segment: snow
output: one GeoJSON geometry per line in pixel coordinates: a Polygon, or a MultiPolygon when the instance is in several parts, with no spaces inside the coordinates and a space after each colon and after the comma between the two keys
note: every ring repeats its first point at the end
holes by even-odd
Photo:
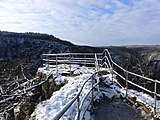
{"type": "Polygon", "coordinates": [[[57,85],[60,85],[67,82],[67,77],[63,76],[60,75],[62,74],[58,74],[55,80],[54,80],[57,85]]]}
{"type": "Polygon", "coordinates": [[[42,67],[44,68],[38,68],[38,72],[41,73],[48,75],[52,73],[52,71],[56,70],[54,69],[56,68],[49,68],[49,69],[46,67],[42,67]]]}
{"type": "MultiPolygon", "coordinates": [[[[153,97],[143,92],[139,92],[135,90],[131,89],[129,89],[128,92],[129,95],[133,97],[136,97],[139,102],[143,103],[150,108],[153,113],[154,111],[154,103],[155,101],[153,97]]],[[[113,88],[114,89],[109,89],[108,87],[108,91],[106,88],[105,91],[106,89],[105,95],[109,97],[110,98],[112,98],[114,96],[120,97],[116,95],[122,95],[124,97],[126,96],[126,92],[124,88],[120,87],[118,86],[120,86],[119,83],[118,83],[115,75],[113,75],[113,81],[114,81],[118,84],[116,85],[114,84],[109,86],[113,88]],[[118,91],[122,92],[119,94],[115,93],[118,91]]],[[[159,116],[160,118],[160,100],[157,100],[157,116],[159,116]]],[[[109,76],[108,77],[108,79],[106,79],[105,83],[110,84],[111,84],[112,75],[110,74],[105,77],[109,76]]]]}
{"type": "Polygon", "coordinates": [[[102,93],[104,94],[99,96],[106,96],[110,99],[114,98],[112,97],[120,98],[121,93],[121,89],[119,85],[118,87],[117,80],[115,79],[116,77],[117,76],[113,75],[113,81],[112,79],[112,75],[110,74],[106,75],[103,75],[102,78],[106,78],[101,81],[106,84],[105,85],[105,86],[102,86],[100,88],[101,93],[102,93]],[[105,87],[106,85],[110,86],[107,88],[105,87]]]}
{"type": "MultiPolygon", "coordinates": [[[[59,70],[57,70],[55,66],[46,67],[40,68],[39,67],[38,72],[41,72],[47,75],[52,74],[55,76],[55,83],[58,85],[65,83],[65,84],[60,90],[53,93],[51,98],[42,102],[38,104],[35,110],[32,114],[30,119],[34,118],[38,120],[52,120],[55,114],[60,110],[71,100],[75,97],[86,80],[92,76],[92,75],[95,71],[95,69],[84,67],[86,66],[72,65],[68,65],[62,64],[57,66],[59,70]],[[63,73],[70,73],[70,66],[73,75],[71,76],[64,76],[63,73]]],[[[113,79],[112,80],[112,75],[110,70],[106,69],[102,69],[102,70],[106,70],[111,73],[110,74],[104,75],[101,76],[106,79],[102,79],[105,84],[111,86],[108,88],[103,88],[97,89],[100,91],[96,91],[95,94],[99,93],[98,94],[95,99],[99,99],[103,96],[106,96],[111,99],[114,97],[120,98],[120,94],[121,95],[125,96],[125,91],[123,87],[122,89],[117,80],[115,75],[113,75],[113,79]]],[[[132,96],[137,97],[137,100],[143,103],[148,104],[148,106],[153,106],[154,102],[154,98],[151,96],[142,92],[139,92],[135,90],[128,90],[128,93],[132,96]]],[[[73,120],[75,118],[77,110],[77,102],[74,102],[73,104],[62,117],[60,120],[65,120],[69,119],[73,120]]],[[[80,100],[84,99],[84,98],[88,92],[91,88],[92,84],[92,82],[90,79],[84,87],[80,96],[80,100]]],[[[91,94],[89,94],[87,99],[85,99],[84,104],[80,106],[82,106],[82,110],[85,110],[86,106],[88,106],[90,102],[91,96],[91,94]]],[[[91,116],[89,111],[86,111],[85,116],[84,115],[85,120],[89,120],[94,116],[91,116]]],[[[157,106],[159,110],[160,108],[160,101],[157,101],[157,106]]],[[[157,112],[159,117],[160,114],[160,110],[157,112]]],[[[103,81],[98,79],[97,81],[102,82],[100,81],[103,81]]],[[[153,107],[150,107],[152,110],[153,112],[153,107]]]]}
{"type": "MultiPolygon", "coordinates": [[[[154,108],[154,106],[153,106],[155,101],[153,97],[143,92],[139,92],[135,90],[130,89],[129,91],[128,89],[129,95],[133,96],[131,97],[136,97],[137,98],[137,102],[138,101],[145,104],[147,106],[152,110],[153,113],[154,111],[153,107],[154,108]]],[[[157,100],[157,108],[158,108],[157,112],[157,116],[160,116],[160,100],[157,100]]]]}
{"type": "MultiPolygon", "coordinates": [[[[62,73],[68,71],[69,67],[68,65],[59,65],[58,68],[58,74],[55,80],[58,85],[62,83],[63,81],[67,81],[67,84],[64,86],[58,91],[54,92],[51,98],[38,104],[34,112],[31,116],[33,117],[36,116],[36,119],[41,120],[52,120],[54,115],[61,109],[71,100],[75,97],[83,84],[84,84],[85,80],[89,79],[90,77],[95,71],[94,69],[88,69],[88,68],[83,66],[81,67],[77,65],[72,65],[72,66],[71,70],[75,71],[72,73],[80,75],[72,77],[68,76],[62,76],[62,73]]],[[[74,119],[76,115],[76,111],[77,103],[75,102],[71,107],[63,116],[61,119],[63,120],[70,119],[74,119]]],[[[80,94],[80,99],[82,99],[87,93],[91,87],[91,81],[92,80],[88,81],[83,90],[81,96],[80,94]]],[[[38,69],[39,72],[42,72],[47,74],[56,69],[53,68],[49,69],[43,68],[38,69]]],[[[87,103],[89,104],[86,100],[84,105],[85,107],[87,103]]],[[[54,71],[53,73],[55,74],[54,71]]]]}

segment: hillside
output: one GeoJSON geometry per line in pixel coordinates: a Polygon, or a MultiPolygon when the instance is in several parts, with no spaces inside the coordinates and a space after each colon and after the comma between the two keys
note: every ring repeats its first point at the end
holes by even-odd
{"type": "Polygon", "coordinates": [[[110,47],[110,49],[109,49],[112,53],[114,60],[115,61],[124,68],[126,68],[128,70],[144,76],[159,80],[160,79],[160,75],[158,74],[160,71],[160,45],[140,46],[136,46],[132,45],[134,46],[128,46],[114,47],[110,47]]]}
{"type": "Polygon", "coordinates": [[[4,73],[5,72],[10,73],[10,70],[14,68],[15,69],[17,69],[18,66],[23,65],[24,68],[32,74],[34,74],[36,71],[38,67],[42,65],[41,56],[44,53],[50,53],[77,52],[92,52],[96,50],[97,52],[98,48],[89,47],[85,46],[81,46],[75,45],[67,41],[64,41],[57,38],[51,35],[35,33],[20,33],[4,32],[0,32],[0,62],[1,60],[0,65],[1,69],[0,70],[0,75],[4,73]]]}
{"type": "Polygon", "coordinates": [[[79,52],[101,52],[106,48],[110,50],[113,57],[115,61],[123,67],[125,68],[128,67],[128,70],[141,74],[145,74],[143,75],[149,77],[156,79],[159,79],[160,77],[158,73],[160,72],[160,45],[154,46],[120,46],[114,47],[116,46],[97,47],[83,46],[75,45],[67,41],[61,40],[51,35],[36,33],[21,33],[5,32],[1,31],[0,34],[0,67],[1,67],[0,72],[0,76],[5,73],[12,73],[11,69],[19,69],[20,66],[23,65],[24,69],[34,75],[37,70],[37,68],[41,66],[42,65],[41,56],[44,53],[54,53],[79,52]],[[139,69],[139,71],[135,71],[135,67],[139,69]],[[129,63],[128,65],[126,64],[129,63]]]}

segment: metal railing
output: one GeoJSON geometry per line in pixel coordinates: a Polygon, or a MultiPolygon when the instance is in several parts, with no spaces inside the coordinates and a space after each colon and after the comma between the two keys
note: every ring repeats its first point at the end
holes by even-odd
{"type": "Polygon", "coordinates": [[[96,77],[98,74],[98,72],[94,73],[93,76],[92,74],[90,78],[85,81],[79,91],[76,96],[63,107],[58,113],[53,116],[53,120],[59,120],[75,102],[77,102],[77,113],[75,117],[75,120],[82,120],[86,111],[88,107],[88,106],[84,109],[86,110],[82,110],[82,106],[83,106],[85,100],[90,93],[91,95],[91,99],[89,105],[90,105],[96,95],[93,93],[93,89],[96,88],[96,87],[99,83],[94,81],[96,77]],[[91,88],[81,100],[80,97],[84,87],[85,87],[86,83],[90,81],[91,79],[92,86],[91,88]],[[82,113],[83,111],[83,115],[82,113]]]}
{"type": "Polygon", "coordinates": [[[126,94],[126,98],[128,94],[129,96],[129,90],[128,92],[129,87],[129,83],[130,85],[142,90],[143,91],[144,91],[149,94],[154,96],[154,105],[150,106],[154,108],[154,110],[153,117],[157,117],[157,97],[160,97],[160,95],[157,91],[157,85],[160,84],[160,81],[151,79],[152,78],[148,78],[138,74],[136,74],[132,72],[126,70],[122,67],[118,65],[118,64],[114,62],[111,56],[109,51],[106,48],[100,56],[99,63],[100,63],[99,66],[102,67],[107,67],[111,69],[112,74],[115,74],[120,78],[125,81],[125,86],[126,94]],[[146,82],[149,82],[153,84],[153,87],[151,88],[150,89],[133,82],[129,79],[134,77],[138,77],[136,78],[139,79],[137,78],[142,79],[146,82]],[[125,74],[123,75],[122,75],[115,70],[115,68],[117,68],[125,74]]]}
{"type": "Polygon", "coordinates": [[[42,60],[44,61],[44,65],[51,65],[66,64],[73,64],[86,65],[90,65],[94,66],[95,64],[95,53],[62,53],[60,54],[43,54],[42,57],[43,59],[42,60]]]}
{"type": "MultiPolygon", "coordinates": [[[[68,64],[70,69],[69,72],[70,70],[70,74],[72,73],[71,66],[73,64],[77,64],[83,66],[83,65],[88,67],[92,67],[95,68],[95,53],[62,53],[60,54],[44,54],[42,55],[43,65],[47,67],[56,67],[57,72],[58,70],[58,65],[61,64],[68,64]]],[[[97,54],[99,54],[98,52],[97,54]]]]}
{"type": "MultiPolygon", "coordinates": [[[[77,109],[77,113],[75,117],[75,120],[82,120],[84,116],[86,111],[89,106],[93,101],[94,97],[96,96],[94,90],[98,85],[100,83],[96,82],[95,81],[96,78],[97,80],[99,67],[97,60],[97,55],[94,53],[63,53],[61,54],[43,54],[42,56],[44,64],[47,67],[56,67],[57,72],[58,70],[58,65],[61,64],[68,64],[70,69],[70,76],[72,71],[71,69],[72,65],[72,64],[85,65],[85,66],[95,68],[95,73],[91,75],[91,77],[85,81],[84,82],[82,86],[76,96],[63,107],[58,113],[53,116],[53,120],[59,120],[67,111],[71,106],[77,102],[77,106],[76,104],[77,109]],[[88,82],[91,82],[92,86],[85,95],[86,96],[80,97],[85,86],[88,82]],[[90,101],[88,105],[83,110],[83,106],[86,99],[90,94],[91,98],[90,101]]],[[[98,53],[97,53],[98,55],[100,54],[98,53]]]]}
{"type": "Polygon", "coordinates": [[[82,107],[84,101],[89,94],[92,93],[92,101],[94,97],[93,89],[99,84],[93,81],[93,76],[97,75],[101,67],[102,68],[109,68],[112,75],[112,81],[113,79],[113,74],[117,75],[117,76],[125,82],[125,86],[124,86],[120,84],[120,86],[124,88],[126,92],[126,98],[129,94],[129,90],[128,92],[129,86],[130,85],[136,87],[141,90],[146,92],[149,93],[154,96],[154,104],[150,107],[154,108],[154,110],[153,117],[156,118],[157,116],[157,97],[160,97],[160,95],[157,91],[157,85],[160,84],[160,81],[145,77],[126,70],[122,67],[113,61],[112,56],[111,58],[110,52],[106,49],[101,53],[73,53],[53,54],[43,54],[43,57],[44,65],[49,66],[47,67],[53,66],[57,68],[58,70],[58,64],[69,64],[70,66],[70,73],[71,71],[71,64],[76,64],[83,65],[96,68],[96,73],[92,75],[89,79],[85,81],[83,85],[77,95],[62,108],[53,118],[53,120],[57,120],[62,117],[69,108],[77,101],[77,114],[75,120],[81,120],[83,117],[85,112],[84,110],[83,115],[81,115],[82,109],[81,111],[82,107]],[[146,81],[152,82],[153,84],[153,89],[149,89],[144,86],[142,86],[130,80],[130,78],[133,78],[136,77],[140,79],[144,79],[146,81]],[[85,97],[81,100],[80,101],[80,97],[79,97],[85,85],[89,80],[92,80],[92,87],[88,92],[85,97]],[[124,73],[125,74],[120,74],[119,71],[123,71],[120,73],[124,73]],[[120,69],[118,70],[114,69],[116,68],[120,69]]]}

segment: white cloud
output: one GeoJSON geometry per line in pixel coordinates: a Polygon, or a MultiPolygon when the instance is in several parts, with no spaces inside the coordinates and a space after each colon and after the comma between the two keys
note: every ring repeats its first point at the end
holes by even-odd
{"type": "Polygon", "coordinates": [[[112,1],[108,0],[50,0],[2,0],[0,2],[0,30],[16,31],[21,32],[25,32],[29,31],[47,33],[52,34],[60,38],[66,39],[78,44],[99,45],[111,45],[134,44],[160,44],[160,10],[160,0],[129,0],[125,3],[127,0],[123,0],[123,2],[119,2],[122,0],[116,0],[112,1]]]}

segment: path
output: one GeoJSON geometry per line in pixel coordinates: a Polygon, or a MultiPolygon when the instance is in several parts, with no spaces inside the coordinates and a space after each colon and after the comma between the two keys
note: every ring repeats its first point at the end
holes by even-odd
{"type": "Polygon", "coordinates": [[[95,111],[95,120],[141,120],[140,117],[140,113],[136,111],[136,110],[132,108],[127,104],[123,102],[119,101],[108,102],[103,100],[99,105],[95,111]]]}

